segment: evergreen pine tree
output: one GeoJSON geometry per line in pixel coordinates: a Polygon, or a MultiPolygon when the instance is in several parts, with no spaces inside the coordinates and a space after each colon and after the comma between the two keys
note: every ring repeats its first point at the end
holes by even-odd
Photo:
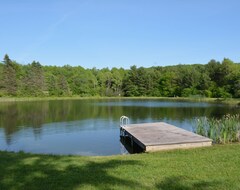
{"type": "Polygon", "coordinates": [[[4,58],[3,77],[3,81],[2,79],[3,85],[3,87],[7,95],[10,95],[15,96],[17,93],[17,88],[16,71],[13,62],[12,62],[7,54],[6,54],[4,58]]]}

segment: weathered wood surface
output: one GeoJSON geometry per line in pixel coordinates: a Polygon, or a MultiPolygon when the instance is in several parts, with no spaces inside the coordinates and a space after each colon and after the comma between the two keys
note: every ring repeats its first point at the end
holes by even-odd
{"type": "Polygon", "coordinates": [[[163,122],[160,122],[156,123],[151,123],[135,124],[131,124],[126,126],[122,128],[128,136],[132,137],[133,141],[136,143],[146,151],[153,151],[171,149],[185,148],[189,148],[207,146],[211,146],[212,144],[212,140],[208,138],[198,135],[194,133],[174,126],[163,122]]]}

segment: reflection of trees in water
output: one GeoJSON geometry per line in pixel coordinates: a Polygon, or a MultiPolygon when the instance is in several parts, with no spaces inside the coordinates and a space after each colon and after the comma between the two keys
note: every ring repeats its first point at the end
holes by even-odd
{"type": "Polygon", "coordinates": [[[207,116],[212,117],[217,117],[221,115],[221,116],[227,113],[235,113],[238,111],[237,110],[226,107],[221,108],[217,107],[208,107],[202,108],[192,107],[188,108],[172,107],[161,107],[163,108],[155,107],[124,107],[123,112],[127,115],[133,120],[149,118],[151,118],[154,120],[163,120],[161,119],[174,120],[183,121],[187,119],[191,119],[195,117],[207,116]]]}
{"type": "Polygon", "coordinates": [[[34,134],[37,139],[41,134],[41,128],[47,116],[48,108],[48,103],[47,101],[45,102],[24,102],[12,103],[14,102],[2,104],[0,108],[1,112],[0,117],[0,126],[4,128],[7,144],[11,144],[12,133],[13,134],[23,128],[28,128],[28,127],[32,128],[34,134]]]}
{"type": "Polygon", "coordinates": [[[47,101],[25,102],[20,102],[2,103],[0,106],[0,127],[3,127],[7,143],[11,144],[11,136],[16,132],[22,128],[32,128],[35,138],[39,138],[41,136],[43,124],[49,123],[75,121],[91,119],[93,120],[102,119],[109,121],[118,121],[121,115],[126,115],[130,118],[132,123],[140,120],[149,119],[161,121],[164,120],[175,120],[180,121],[190,120],[195,117],[207,116],[208,117],[219,117],[227,113],[237,113],[237,108],[212,106],[206,107],[155,107],[133,106],[121,106],[121,102],[124,100],[110,100],[113,101],[120,102],[118,105],[99,104],[99,102],[106,102],[109,100],[59,100],[55,101],[47,101]]]}
{"type": "Polygon", "coordinates": [[[17,107],[11,104],[9,105],[7,105],[4,110],[7,112],[1,111],[0,118],[1,126],[5,127],[4,128],[5,137],[6,141],[7,144],[11,144],[12,141],[11,136],[16,130],[17,132],[17,120],[14,119],[17,118],[18,112],[17,107]]]}

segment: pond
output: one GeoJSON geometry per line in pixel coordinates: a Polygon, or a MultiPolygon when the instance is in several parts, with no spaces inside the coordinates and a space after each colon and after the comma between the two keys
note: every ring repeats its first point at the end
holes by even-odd
{"type": "Polygon", "coordinates": [[[0,150],[15,151],[21,151],[35,153],[58,154],[91,155],[111,155],[128,153],[120,141],[119,132],[119,118],[124,114],[130,118],[130,123],[135,123],[158,122],[162,121],[193,132],[194,118],[206,116],[209,117],[220,117],[225,114],[234,114],[239,113],[239,108],[222,104],[198,102],[189,102],[168,100],[148,99],[102,99],[98,100],[92,99],[86,99],[82,100],[59,100],[37,101],[15,102],[0,102],[0,150]]]}

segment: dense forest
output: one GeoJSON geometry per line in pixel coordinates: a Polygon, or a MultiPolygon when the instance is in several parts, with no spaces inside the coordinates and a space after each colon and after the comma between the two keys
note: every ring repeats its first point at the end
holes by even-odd
{"type": "Polygon", "coordinates": [[[67,65],[61,67],[55,66],[43,66],[38,62],[34,61],[30,64],[26,65],[22,65],[10,59],[6,54],[3,61],[0,65],[0,96],[17,96],[21,97],[36,96],[119,96],[134,97],[140,96],[163,97],[181,97],[198,96],[205,97],[226,98],[231,97],[236,98],[240,98],[240,64],[232,61],[226,58],[221,62],[215,60],[211,60],[205,65],[201,64],[183,65],[167,66],[163,67],[159,66],[147,68],[133,66],[129,69],[117,68],[107,68],[99,69],[95,68],[89,69],[85,69],[80,66],[74,67],[67,65]]]}

